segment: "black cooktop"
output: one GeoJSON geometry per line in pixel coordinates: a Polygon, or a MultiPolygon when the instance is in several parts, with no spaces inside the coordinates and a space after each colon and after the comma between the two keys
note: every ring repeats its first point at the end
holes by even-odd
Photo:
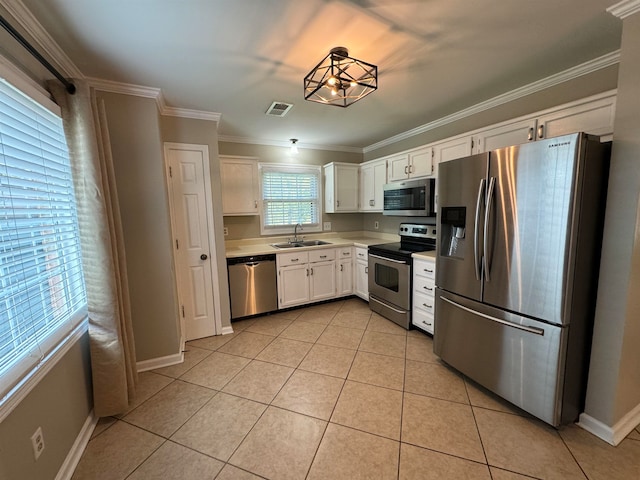
{"type": "Polygon", "coordinates": [[[430,225],[401,223],[399,228],[400,242],[378,244],[369,246],[369,251],[374,254],[391,258],[410,258],[413,253],[431,251],[436,249],[436,231],[435,226],[430,225]]]}

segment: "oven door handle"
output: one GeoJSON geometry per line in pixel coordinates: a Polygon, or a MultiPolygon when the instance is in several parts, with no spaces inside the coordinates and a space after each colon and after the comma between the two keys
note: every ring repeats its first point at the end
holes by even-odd
{"type": "Polygon", "coordinates": [[[392,259],[385,257],[369,253],[369,257],[371,257],[395,263],[407,265],[409,264],[409,262],[392,259]]]}

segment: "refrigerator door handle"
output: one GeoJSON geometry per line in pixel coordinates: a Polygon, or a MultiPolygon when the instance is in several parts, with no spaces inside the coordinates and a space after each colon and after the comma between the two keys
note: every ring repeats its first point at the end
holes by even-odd
{"type": "Polygon", "coordinates": [[[474,263],[476,280],[479,281],[481,280],[480,275],[480,269],[481,259],[479,253],[479,233],[480,211],[486,180],[487,179],[482,178],[480,182],[477,197],[474,226],[474,263]]]}
{"type": "Polygon", "coordinates": [[[535,334],[537,335],[544,336],[544,330],[540,328],[525,326],[517,324],[504,320],[485,314],[484,314],[441,296],[440,299],[454,306],[470,313],[500,324],[518,329],[526,332],[535,334]]]}
{"type": "Polygon", "coordinates": [[[493,201],[493,197],[496,177],[491,177],[488,188],[486,209],[485,212],[483,241],[484,239],[483,249],[484,271],[486,282],[490,282],[490,270],[488,250],[489,240],[489,236],[490,214],[493,201]]]}

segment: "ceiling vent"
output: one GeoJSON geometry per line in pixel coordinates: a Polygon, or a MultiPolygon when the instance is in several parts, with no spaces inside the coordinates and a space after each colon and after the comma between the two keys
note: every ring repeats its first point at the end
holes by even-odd
{"type": "Polygon", "coordinates": [[[273,102],[266,112],[266,115],[278,117],[282,117],[286,115],[293,106],[293,104],[291,104],[275,101],[277,102],[273,102]]]}

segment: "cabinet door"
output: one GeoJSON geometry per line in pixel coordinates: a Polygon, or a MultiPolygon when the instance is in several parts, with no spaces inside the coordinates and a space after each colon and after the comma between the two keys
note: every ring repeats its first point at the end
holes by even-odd
{"type": "Polygon", "coordinates": [[[355,265],[356,269],[355,276],[355,291],[356,295],[357,295],[365,300],[369,301],[368,286],[368,261],[357,261],[355,265]]]}
{"type": "Polygon", "coordinates": [[[369,163],[360,167],[360,211],[373,212],[379,212],[383,211],[383,188],[386,181],[386,161],[382,160],[374,163],[369,163]]]}
{"type": "Polygon", "coordinates": [[[259,212],[258,207],[259,187],[257,161],[252,159],[234,159],[221,157],[221,175],[223,215],[257,215],[259,212]]]}
{"type": "Polygon", "coordinates": [[[541,116],[538,120],[538,127],[536,133],[536,139],[549,138],[576,132],[584,132],[604,136],[613,134],[613,126],[616,101],[615,97],[611,96],[606,98],[588,102],[580,105],[577,105],[541,116]]]}
{"type": "Polygon", "coordinates": [[[496,149],[525,143],[535,140],[536,119],[531,118],[497,126],[477,133],[477,148],[475,153],[481,153],[496,149]]]}
{"type": "Polygon", "coordinates": [[[337,292],[338,296],[352,295],[353,291],[353,264],[352,259],[345,259],[338,262],[336,274],[337,278],[337,292]]]}
{"type": "Polygon", "coordinates": [[[278,272],[278,278],[279,308],[285,308],[291,306],[307,303],[310,297],[309,292],[309,276],[308,264],[294,265],[280,268],[278,272]]]}
{"type": "Polygon", "coordinates": [[[432,147],[422,147],[408,152],[409,160],[409,177],[414,178],[430,176],[433,174],[433,151],[432,147]]]}
{"type": "Polygon", "coordinates": [[[335,211],[340,212],[357,212],[358,208],[358,165],[338,165],[336,167],[334,180],[336,183],[336,200],[335,211]]]}
{"type": "Polygon", "coordinates": [[[409,173],[408,154],[407,153],[396,155],[387,159],[388,175],[388,180],[391,182],[404,180],[408,178],[409,173]]]}
{"type": "Polygon", "coordinates": [[[310,300],[313,301],[328,299],[336,297],[336,284],[335,261],[327,261],[325,262],[309,263],[310,287],[310,300]]]}

